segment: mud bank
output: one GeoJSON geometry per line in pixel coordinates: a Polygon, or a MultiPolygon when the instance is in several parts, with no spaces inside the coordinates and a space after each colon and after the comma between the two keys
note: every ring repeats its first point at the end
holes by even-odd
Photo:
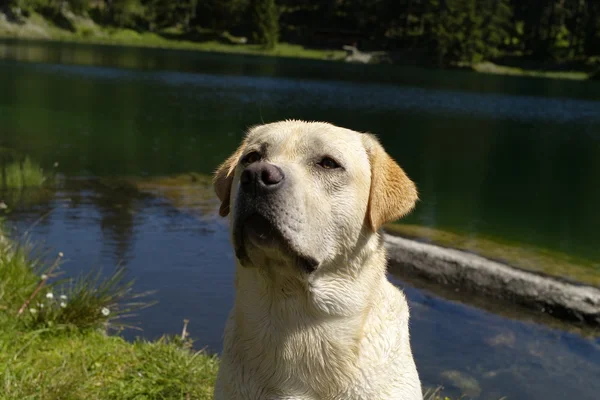
{"type": "Polygon", "coordinates": [[[385,244],[388,250],[389,268],[394,275],[409,282],[414,279],[433,281],[438,284],[518,304],[550,315],[556,318],[584,323],[589,325],[600,326],[600,289],[590,286],[570,282],[556,278],[522,270],[472,254],[404,238],[384,233],[385,244]]]}

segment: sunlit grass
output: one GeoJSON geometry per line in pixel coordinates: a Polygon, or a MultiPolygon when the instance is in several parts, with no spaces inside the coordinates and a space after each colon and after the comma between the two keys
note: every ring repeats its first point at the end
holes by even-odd
{"type": "Polygon", "coordinates": [[[18,245],[1,235],[0,246],[0,309],[15,317],[23,329],[34,330],[50,328],[59,326],[81,330],[90,329],[104,329],[109,326],[117,327],[122,324],[122,318],[154,303],[142,300],[151,293],[134,293],[133,288],[134,280],[126,280],[125,270],[119,267],[111,274],[104,276],[98,271],[94,271],[75,279],[60,279],[59,266],[63,256],[61,252],[52,264],[45,263],[41,257],[32,257],[33,251],[22,245],[18,245]]]}
{"type": "Polygon", "coordinates": [[[191,350],[191,341],[185,337],[164,338],[153,342],[139,340],[130,344],[120,337],[106,335],[107,326],[120,326],[122,316],[149,305],[132,292],[132,282],[126,281],[122,268],[104,279],[98,274],[87,275],[73,282],[65,281],[47,284],[56,273],[55,264],[47,266],[38,258],[30,257],[31,252],[7,239],[0,231],[0,399],[5,400],[38,399],[51,400],[92,399],[211,399],[218,363],[216,358],[191,350]]]}
{"type": "Polygon", "coordinates": [[[203,353],[194,353],[177,341],[162,339],[154,342],[140,341],[128,343],[119,337],[109,336],[97,331],[60,331],[56,329],[25,332],[3,329],[0,335],[0,381],[3,400],[41,399],[47,400],[92,399],[211,399],[218,363],[216,358],[207,356],[203,353]]]}
{"type": "Polygon", "coordinates": [[[32,162],[28,156],[21,162],[14,162],[2,167],[1,176],[5,177],[0,187],[7,189],[15,189],[29,187],[39,187],[44,183],[45,179],[44,173],[38,163],[32,162]]]}
{"type": "Polygon", "coordinates": [[[299,45],[284,43],[279,43],[274,50],[267,51],[260,45],[247,44],[241,45],[214,39],[194,41],[183,38],[173,38],[153,32],[139,32],[129,29],[99,26],[90,20],[79,17],[72,21],[75,28],[74,32],[60,28],[50,23],[34,11],[23,26],[11,26],[0,24],[0,37],[15,37],[25,39],[37,39],[111,45],[129,45],[143,47],[183,49],[225,53],[254,54],[260,55],[318,59],[342,59],[346,53],[341,49],[335,50],[309,49],[299,45]]]}
{"type": "Polygon", "coordinates": [[[43,200],[48,198],[48,190],[55,181],[56,173],[54,169],[47,171],[44,170],[39,163],[27,156],[13,149],[5,148],[0,146],[0,217],[5,212],[9,212],[17,205],[29,205],[38,204],[43,200]]]}
{"type": "Polygon", "coordinates": [[[530,70],[516,67],[512,67],[494,64],[490,62],[481,63],[473,65],[473,70],[484,73],[493,74],[507,75],[524,76],[544,78],[580,80],[584,80],[589,78],[590,74],[580,71],[552,71],[530,70]]]}
{"type": "Polygon", "coordinates": [[[253,54],[267,56],[273,56],[317,59],[340,60],[344,57],[345,53],[341,50],[328,50],[308,49],[300,45],[285,43],[279,43],[274,50],[265,50],[261,45],[240,45],[230,44],[214,40],[195,42],[184,40],[177,40],[167,39],[154,33],[139,33],[132,31],[115,30],[105,36],[91,37],[83,37],[72,35],[57,37],[52,38],[63,41],[82,42],[95,44],[116,45],[130,45],[142,47],[161,48],[167,48],[204,51],[223,53],[246,54],[253,54]]]}

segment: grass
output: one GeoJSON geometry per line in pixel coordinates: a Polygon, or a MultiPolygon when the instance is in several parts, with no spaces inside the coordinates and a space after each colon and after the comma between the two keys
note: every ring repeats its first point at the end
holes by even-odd
{"type": "Polygon", "coordinates": [[[33,332],[15,337],[14,333],[4,331],[0,339],[0,365],[4,368],[1,373],[3,400],[38,399],[52,400],[91,399],[210,399],[218,364],[217,360],[200,353],[193,353],[176,343],[164,339],[154,342],[139,341],[131,344],[118,337],[107,336],[98,332],[33,332]]]}
{"type": "Polygon", "coordinates": [[[483,63],[472,65],[472,70],[483,73],[505,75],[537,77],[555,79],[586,80],[591,76],[587,72],[581,71],[555,71],[531,70],[515,67],[499,65],[489,62],[485,62],[483,63]]]}
{"type": "Polygon", "coordinates": [[[29,187],[38,187],[42,186],[46,179],[44,172],[40,165],[34,161],[32,161],[29,157],[9,148],[0,147],[0,190],[7,190],[21,189],[29,187]]]}
{"type": "Polygon", "coordinates": [[[19,189],[29,187],[41,187],[45,180],[45,177],[43,171],[39,165],[26,157],[22,162],[14,162],[6,165],[0,166],[0,177],[3,177],[0,181],[0,189],[19,189]]]}
{"type": "Polygon", "coordinates": [[[216,35],[211,31],[199,30],[198,35],[206,38],[199,41],[193,41],[188,39],[180,32],[172,28],[163,32],[139,32],[129,29],[101,26],[94,23],[91,19],[70,14],[68,18],[75,29],[73,31],[60,28],[39,14],[32,12],[29,18],[22,24],[18,24],[0,21],[0,37],[28,39],[39,39],[56,41],[111,45],[122,45],[157,48],[181,49],[227,53],[250,54],[273,56],[318,59],[342,59],[346,53],[342,50],[330,50],[308,49],[298,45],[286,43],[279,43],[274,50],[265,50],[262,46],[250,44],[241,45],[230,42],[229,35],[216,35]]]}
{"type": "Polygon", "coordinates": [[[148,304],[139,301],[140,295],[132,294],[131,282],[124,282],[122,269],[103,280],[97,275],[84,277],[74,282],[51,279],[56,275],[54,267],[47,268],[37,259],[31,258],[23,248],[13,244],[0,233],[0,399],[5,400],[42,399],[46,400],[105,399],[211,399],[218,365],[217,359],[202,352],[193,352],[189,338],[165,337],[153,342],[139,340],[131,344],[120,337],[107,335],[107,327],[118,327],[123,316],[148,304]]]}
{"type": "Polygon", "coordinates": [[[47,199],[50,194],[49,190],[52,186],[55,171],[46,171],[36,162],[27,156],[10,149],[0,147],[0,214],[6,209],[11,210],[17,205],[39,204],[43,199],[47,199]]]}

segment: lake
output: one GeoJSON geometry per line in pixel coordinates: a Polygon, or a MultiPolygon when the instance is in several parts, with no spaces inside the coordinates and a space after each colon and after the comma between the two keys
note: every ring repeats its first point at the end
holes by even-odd
{"type": "MultiPolygon", "coordinates": [[[[8,217],[18,236],[26,232],[33,241],[42,241],[52,253],[63,251],[68,259],[62,269],[74,276],[94,266],[109,269],[125,264],[139,291],[156,289],[159,304],[139,314],[138,321],[144,332],[128,331],[124,335],[152,337],[179,332],[186,317],[197,347],[219,352],[224,322],[233,299],[233,258],[225,222],[216,216],[217,203],[207,183],[191,181],[163,182],[154,178],[195,172],[208,175],[238,144],[249,125],[288,118],[324,120],[353,129],[375,133],[418,185],[421,201],[404,223],[457,234],[475,243],[480,238],[553,252],[581,265],[589,276],[600,276],[600,83],[482,75],[463,71],[432,71],[392,66],[361,66],[336,63],[150,49],[9,41],[0,41],[0,148],[10,148],[57,175],[55,186],[0,193],[12,210],[8,217]],[[117,182],[116,177],[134,182],[135,190],[117,182]]],[[[415,357],[425,385],[444,385],[452,395],[466,390],[473,398],[546,399],[595,399],[600,389],[600,341],[597,333],[547,325],[528,314],[506,316],[472,303],[469,298],[446,298],[428,290],[418,289],[392,277],[407,293],[412,307],[411,331],[415,357]]]]}

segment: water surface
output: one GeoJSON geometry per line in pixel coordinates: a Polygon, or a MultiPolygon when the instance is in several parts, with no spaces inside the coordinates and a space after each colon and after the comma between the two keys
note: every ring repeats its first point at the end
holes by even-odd
{"type": "MultiPolygon", "coordinates": [[[[140,314],[139,321],[146,338],[179,331],[186,317],[197,346],[220,352],[222,328],[233,299],[233,259],[225,223],[214,214],[217,205],[209,187],[199,182],[146,190],[152,196],[106,184],[114,177],[150,178],[193,171],[208,174],[236,147],[248,125],[287,118],[329,121],[353,129],[374,132],[419,186],[421,201],[405,222],[469,236],[491,238],[558,251],[584,261],[592,273],[600,271],[600,184],[600,87],[598,83],[490,76],[458,72],[381,68],[303,61],[291,61],[245,56],[222,56],[189,52],[93,46],[31,44],[9,41],[0,45],[0,148],[12,148],[59,175],[57,186],[1,193],[13,211],[9,217],[18,234],[27,231],[55,252],[63,251],[69,260],[62,268],[74,275],[96,265],[108,269],[124,263],[140,291],[158,288],[158,305],[140,314]]],[[[415,357],[425,384],[444,384],[457,394],[456,375],[474,378],[481,389],[470,393],[481,399],[531,399],[596,398],[600,388],[600,344],[596,336],[547,327],[526,317],[516,319],[498,315],[465,304],[468,299],[450,301],[395,280],[406,291],[413,311],[411,328],[415,357]]]]}

